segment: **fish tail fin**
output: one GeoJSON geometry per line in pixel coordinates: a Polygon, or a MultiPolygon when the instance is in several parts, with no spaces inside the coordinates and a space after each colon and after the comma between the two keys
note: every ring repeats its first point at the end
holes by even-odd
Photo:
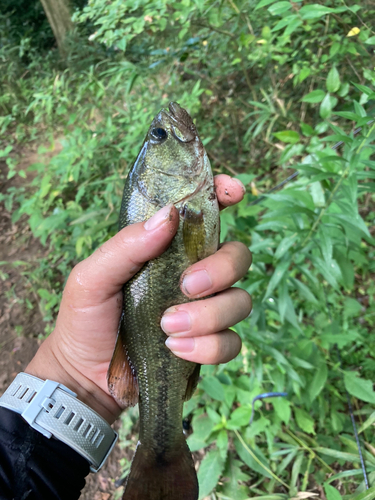
{"type": "Polygon", "coordinates": [[[123,495],[123,500],[198,500],[198,481],[191,453],[183,437],[183,440],[173,456],[169,454],[168,459],[164,456],[158,456],[139,442],[133,459],[123,495]]]}

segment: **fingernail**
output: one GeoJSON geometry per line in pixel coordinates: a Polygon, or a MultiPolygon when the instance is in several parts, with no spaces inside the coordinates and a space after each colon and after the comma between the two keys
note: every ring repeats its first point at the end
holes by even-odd
{"type": "Polygon", "coordinates": [[[208,290],[212,287],[212,282],[210,277],[206,270],[199,270],[201,271],[196,271],[185,275],[182,282],[182,285],[187,294],[196,296],[201,294],[208,290]]]}
{"type": "Polygon", "coordinates": [[[232,180],[238,184],[242,189],[244,193],[246,192],[246,188],[242,182],[238,179],[236,178],[232,178],[232,180]]]}
{"type": "Polygon", "coordinates": [[[170,205],[165,206],[149,219],[145,222],[144,227],[145,230],[153,230],[160,226],[168,220],[173,204],[168,204],[170,205]]]}
{"type": "Polygon", "coordinates": [[[191,352],[193,351],[195,346],[195,342],[194,338],[178,338],[168,337],[166,341],[165,342],[166,345],[172,352],[177,353],[186,353],[191,352]]]}
{"type": "Polygon", "coordinates": [[[164,314],[161,321],[161,327],[166,334],[170,334],[186,332],[191,329],[191,320],[190,316],[187,311],[169,312],[167,310],[164,314]]]}

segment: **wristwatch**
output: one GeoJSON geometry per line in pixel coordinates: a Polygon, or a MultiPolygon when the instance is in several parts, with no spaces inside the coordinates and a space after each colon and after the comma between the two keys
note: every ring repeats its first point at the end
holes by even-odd
{"type": "Polygon", "coordinates": [[[38,431],[48,438],[53,437],[65,443],[89,461],[91,472],[97,472],[103,465],[117,441],[118,435],[101,416],[78,399],[76,394],[62,384],[49,380],[44,381],[34,376],[24,373],[19,373],[0,399],[0,406],[7,408],[20,414],[29,424],[32,428],[38,431]]]}

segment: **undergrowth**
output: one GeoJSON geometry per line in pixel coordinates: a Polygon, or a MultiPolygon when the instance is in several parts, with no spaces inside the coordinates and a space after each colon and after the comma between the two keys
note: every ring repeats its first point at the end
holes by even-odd
{"type": "MultiPolygon", "coordinates": [[[[59,61],[54,49],[44,54],[25,38],[17,39],[10,15],[1,17],[0,70],[0,104],[1,156],[8,166],[8,176],[26,176],[18,167],[19,145],[32,141],[60,141],[64,149],[45,164],[32,164],[33,180],[27,189],[13,189],[1,197],[16,221],[25,214],[32,232],[51,251],[37,269],[24,271],[37,284],[48,332],[55,317],[64,283],[73,265],[116,232],[121,194],[125,178],[155,113],[173,99],[189,109],[197,124],[215,173],[225,172],[240,178],[248,188],[243,203],[222,212],[222,239],[239,239],[253,250],[253,268],[239,285],[253,295],[253,314],[235,328],[243,340],[242,354],[226,365],[203,367],[198,391],[185,406],[184,417],[194,431],[187,440],[192,451],[205,451],[199,470],[200,498],[244,500],[248,498],[278,499],[324,497],[330,500],[375,498],[374,390],[375,368],[374,242],[373,215],[375,179],[373,105],[375,94],[373,4],[332,0],[323,3],[278,1],[186,1],[171,4],[154,0],[133,2],[92,0],[74,15],[78,30],[68,39],[70,54],[66,61],[59,61]],[[347,403],[346,390],[352,400],[371,488],[366,493],[347,403]],[[298,178],[254,205],[254,201],[293,171],[298,171],[298,178]],[[249,427],[253,398],[262,392],[287,392],[288,396],[255,402],[255,419],[249,427]],[[338,140],[344,143],[338,150],[330,149],[338,140]]],[[[135,422],[131,411],[124,418],[124,435],[135,422]]]]}

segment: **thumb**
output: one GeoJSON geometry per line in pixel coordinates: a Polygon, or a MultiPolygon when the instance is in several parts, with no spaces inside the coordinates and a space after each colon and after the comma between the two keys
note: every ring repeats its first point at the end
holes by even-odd
{"type": "Polygon", "coordinates": [[[178,229],[179,215],[176,208],[171,204],[160,210],[147,221],[127,226],[100,247],[89,257],[75,266],[70,275],[64,291],[64,298],[75,308],[88,307],[101,304],[119,292],[124,284],[141,269],[145,262],[155,258],[161,254],[167,249],[178,229]]]}

